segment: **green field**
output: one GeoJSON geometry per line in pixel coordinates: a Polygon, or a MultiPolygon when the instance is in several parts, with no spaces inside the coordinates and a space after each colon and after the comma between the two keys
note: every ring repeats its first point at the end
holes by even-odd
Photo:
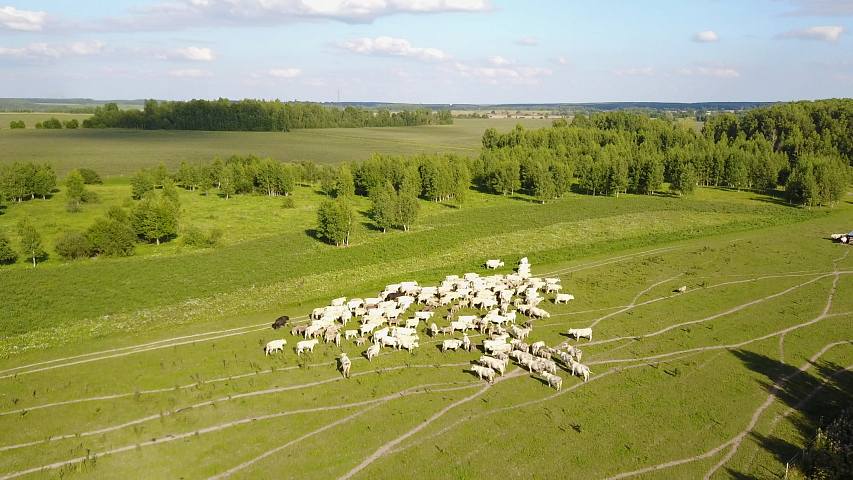
{"type": "MultiPolygon", "coordinates": [[[[88,114],[56,113],[28,113],[6,112],[0,112],[0,130],[9,130],[11,121],[23,120],[25,122],[27,129],[34,129],[36,123],[45,121],[51,118],[56,118],[64,122],[73,119],[77,119],[81,124],[83,120],[92,116],[88,114]]],[[[19,129],[14,133],[20,133],[19,129]]]]}
{"type": "MultiPolygon", "coordinates": [[[[853,359],[853,259],[845,247],[826,241],[827,234],[850,227],[853,211],[850,200],[833,210],[806,211],[751,193],[702,189],[690,199],[625,195],[619,198],[572,195],[547,205],[473,192],[462,209],[427,202],[413,232],[376,233],[362,216],[351,248],[324,246],[309,236],[318,194],[304,187],[296,193],[297,209],[281,209],[280,200],[250,195],[226,201],[189,192],[180,194],[186,223],[225,226],[224,244],[212,250],[192,250],[175,243],[141,248],[137,257],[60,263],[54,259],[35,269],[20,265],[0,270],[2,312],[0,424],[0,473],[35,478],[130,478],[144,470],[149,478],[206,478],[219,475],[247,478],[394,478],[482,478],[497,470],[512,478],[606,478],[624,474],[646,478],[697,478],[710,471],[716,479],[781,475],[822,414],[852,400],[853,379],[845,371],[853,359]],[[344,381],[332,365],[339,348],[321,343],[313,354],[299,358],[291,351],[265,358],[261,346],[273,338],[297,339],[267,327],[272,318],[285,312],[296,319],[335,296],[369,296],[388,283],[411,279],[433,285],[446,275],[477,271],[485,258],[502,257],[510,267],[523,254],[530,257],[536,275],[558,276],[577,300],[567,306],[545,305],[552,318],[536,321],[531,339],[558,344],[567,328],[594,325],[595,342],[579,343],[594,374],[586,384],[563,371],[564,388],[559,394],[516,366],[491,387],[464,370],[480,353],[439,353],[436,340],[421,332],[421,348],[412,354],[387,350],[370,364],[350,340],[341,347],[354,359],[353,378],[344,381]],[[765,406],[770,386],[782,381],[777,399],[765,406]],[[654,472],[645,470],[669,462],[677,464],[654,472]],[[684,284],[688,293],[671,293],[684,284]]],[[[103,201],[74,216],[63,212],[61,200],[34,201],[10,207],[0,219],[4,224],[30,214],[49,238],[67,225],[84,225],[102,209],[127,197],[128,185],[116,179],[96,188],[103,201]]]]}
{"type": "MultiPolygon", "coordinates": [[[[363,160],[373,153],[404,155],[438,151],[470,155],[478,154],[483,132],[488,126],[508,131],[518,123],[530,128],[549,126],[552,121],[537,119],[458,119],[454,125],[390,128],[330,129],[307,129],[284,133],[266,132],[151,131],[86,129],[68,130],[8,130],[8,120],[0,132],[0,162],[29,161],[50,163],[60,176],[75,168],[87,166],[106,176],[129,175],[141,168],[151,167],[163,163],[172,170],[182,161],[199,162],[236,155],[253,155],[287,161],[310,160],[319,163],[334,163],[363,160]]],[[[39,114],[28,114],[28,118],[45,119],[39,114]]]]}

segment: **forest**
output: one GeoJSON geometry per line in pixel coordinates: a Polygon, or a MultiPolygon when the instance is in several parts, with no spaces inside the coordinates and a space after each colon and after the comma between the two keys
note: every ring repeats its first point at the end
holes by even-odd
{"type": "Polygon", "coordinates": [[[214,101],[201,100],[181,101],[166,101],[146,100],[143,110],[130,109],[122,110],[114,102],[95,109],[93,116],[83,122],[83,128],[118,128],[156,130],[254,131],[287,131],[296,129],[321,128],[397,127],[424,125],[441,125],[452,124],[453,120],[449,110],[432,111],[425,109],[405,110],[394,113],[386,109],[372,110],[350,106],[343,108],[327,107],[316,103],[249,100],[232,101],[227,99],[221,99],[214,101]]]}

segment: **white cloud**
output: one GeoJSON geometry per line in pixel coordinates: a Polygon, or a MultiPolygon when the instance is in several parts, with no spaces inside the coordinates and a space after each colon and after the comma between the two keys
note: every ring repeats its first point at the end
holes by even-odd
{"type": "Polygon", "coordinates": [[[0,56],[34,60],[37,59],[59,59],[64,57],[97,55],[103,52],[104,48],[104,43],[97,41],[91,42],[75,42],[65,45],[57,45],[40,42],[36,43],[32,43],[22,47],[0,47],[0,56]]]}
{"type": "Polygon", "coordinates": [[[569,63],[569,61],[567,57],[563,56],[560,56],[556,58],[556,62],[561,65],[568,65],[569,63]]]}
{"type": "Polygon", "coordinates": [[[693,39],[694,42],[703,43],[709,43],[718,42],[719,38],[718,34],[714,31],[710,30],[701,31],[694,34],[693,39]]]}
{"type": "Polygon", "coordinates": [[[789,38],[809,40],[814,40],[830,42],[837,42],[845,31],[843,26],[815,26],[803,29],[793,30],[781,34],[781,38],[789,38]]]}
{"type": "Polygon", "coordinates": [[[211,48],[190,46],[183,48],[179,48],[173,51],[170,56],[172,58],[178,58],[193,61],[203,61],[207,62],[215,60],[215,55],[211,48]]]}
{"type": "Polygon", "coordinates": [[[515,43],[522,46],[538,46],[539,42],[538,38],[534,36],[525,36],[517,39],[515,43]]]}
{"type": "Polygon", "coordinates": [[[205,70],[199,69],[178,69],[176,70],[172,70],[168,72],[169,76],[177,78],[202,78],[209,77],[213,76],[211,72],[205,70]]]}
{"type": "Polygon", "coordinates": [[[492,56],[488,58],[489,63],[495,66],[503,66],[512,64],[513,63],[509,60],[501,56],[492,56]]]}
{"type": "Polygon", "coordinates": [[[637,76],[653,76],[655,72],[652,67],[629,67],[627,68],[616,69],[612,71],[614,75],[622,77],[637,76]]]}
{"type": "Polygon", "coordinates": [[[349,23],[370,23],[381,17],[400,14],[463,13],[485,12],[492,10],[492,0],[171,0],[136,9],[130,16],[105,20],[108,28],[131,28],[137,30],[157,30],[186,28],[213,25],[242,25],[249,24],[272,25],[321,19],[334,20],[349,23]]]}
{"type": "Polygon", "coordinates": [[[688,68],[682,68],[678,70],[678,74],[685,76],[701,76],[728,79],[740,77],[740,73],[735,69],[730,67],[690,67],[688,68]]]}
{"type": "Polygon", "coordinates": [[[13,30],[24,31],[42,31],[47,18],[47,13],[43,11],[37,11],[19,10],[11,6],[0,7],[0,26],[13,30]]]}
{"type": "Polygon", "coordinates": [[[433,48],[415,47],[406,39],[382,36],[374,38],[360,38],[348,41],[338,45],[344,49],[355,53],[367,55],[407,57],[427,61],[443,61],[448,59],[449,55],[439,49],[433,48]]]}
{"type": "Polygon", "coordinates": [[[298,68],[279,68],[268,70],[267,74],[272,77],[277,78],[282,78],[286,79],[298,77],[302,74],[302,70],[298,68]]]}
{"type": "Polygon", "coordinates": [[[488,83],[495,84],[503,82],[515,84],[535,84],[539,82],[542,77],[549,76],[553,73],[552,70],[546,68],[525,66],[509,67],[487,67],[470,65],[456,61],[453,65],[454,68],[462,77],[479,79],[488,83]]]}

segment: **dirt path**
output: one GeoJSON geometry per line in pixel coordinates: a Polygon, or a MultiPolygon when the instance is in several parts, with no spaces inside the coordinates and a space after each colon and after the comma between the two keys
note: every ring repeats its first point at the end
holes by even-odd
{"type": "MultiPolygon", "coordinates": [[[[402,435],[380,446],[377,450],[348,472],[340,477],[339,480],[347,480],[377,460],[387,455],[392,448],[428,426],[454,408],[475,399],[483,394],[493,386],[488,384],[473,394],[450,404],[423,422],[402,435]]],[[[495,381],[495,385],[503,381],[520,376],[522,369],[517,369],[512,372],[502,377],[495,381]]]]}
{"type": "MultiPolygon", "coordinates": [[[[345,380],[342,376],[336,375],[335,377],[302,384],[277,387],[230,395],[155,414],[150,415],[100,429],[84,432],[54,436],[43,439],[15,444],[0,446],[0,452],[18,449],[73,438],[93,436],[107,433],[195,409],[211,406],[219,403],[264,395],[274,394],[318,386],[345,380]]],[[[410,368],[436,368],[436,365],[403,365],[352,374],[351,378],[410,368]]],[[[438,365],[438,367],[457,367],[469,365],[469,361],[465,363],[459,363],[438,365]]]]}
{"type": "MultiPolygon", "coordinates": [[[[473,388],[480,385],[478,381],[476,383],[442,389],[437,389],[433,387],[452,385],[452,383],[425,384],[409,388],[402,391],[387,395],[381,398],[345,404],[294,410],[259,416],[249,417],[179,434],[171,434],[139,443],[124,446],[88,455],[29,469],[11,473],[0,476],[0,480],[10,479],[33,473],[54,469],[84,461],[133,450],[142,447],[162,444],[172,442],[199,435],[216,432],[237,426],[282,417],[310,413],[317,413],[373,405],[378,406],[391,400],[408,396],[425,393],[436,393],[473,388]]],[[[366,409],[332,423],[288,443],[288,446],[309,437],[342,423],[361,414],[365,413],[370,409],[366,409]]]]}
{"type": "Polygon", "coordinates": [[[605,259],[584,263],[571,267],[564,268],[540,274],[542,276],[562,276],[566,274],[595,268],[621,262],[635,258],[663,253],[675,250],[689,248],[685,246],[674,246],[672,247],[662,247],[639,252],[612,257],[605,259]]]}
{"type": "Polygon", "coordinates": [[[682,273],[658,282],[657,282],[642,290],[634,296],[630,303],[620,310],[607,314],[593,321],[589,326],[590,329],[596,326],[602,321],[630,310],[636,307],[639,299],[653,289],[662,284],[673,281],[684,274],[682,273]]]}

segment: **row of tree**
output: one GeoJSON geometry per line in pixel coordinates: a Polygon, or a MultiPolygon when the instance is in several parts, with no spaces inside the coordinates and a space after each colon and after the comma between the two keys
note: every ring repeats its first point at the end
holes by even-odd
{"type": "MultiPolygon", "coordinates": [[[[491,128],[485,132],[482,140],[484,149],[472,168],[475,183],[487,191],[508,194],[521,189],[545,202],[567,192],[574,174],[581,190],[591,194],[617,195],[622,192],[650,194],[660,190],[663,182],[669,182],[672,191],[689,194],[697,185],[763,190],[785,186],[789,201],[807,205],[829,205],[839,200],[850,177],[842,141],[835,146],[829,141],[816,153],[803,153],[807,148],[802,146],[793,156],[776,137],[771,141],[760,131],[715,137],[713,119],[702,135],[676,123],[628,112],[609,112],[574,118],[571,124],[562,119],[555,121],[551,128],[526,130],[519,126],[503,135],[491,128]],[[788,186],[792,172],[799,172],[795,182],[810,178],[807,173],[814,167],[820,171],[813,175],[816,188],[788,186]]],[[[846,124],[843,116],[837,123],[846,124]]]]}
{"type": "Polygon", "coordinates": [[[155,100],[147,100],[143,110],[120,110],[114,102],[95,109],[94,116],[83,121],[83,126],[89,128],[127,128],[153,130],[263,131],[284,131],[307,128],[370,127],[410,126],[436,124],[451,124],[453,120],[450,110],[433,111],[421,109],[392,112],[385,109],[371,110],[349,106],[342,108],[332,107],[314,103],[253,100],[249,99],[237,101],[221,99],[215,101],[201,100],[159,102],[155,100]]]}
{"type": "MultiPolygon", "coordinates": [[[[57,175],[49,164],[37,164],[30,162],[15,162],[10,164],[0,165],[0,205],[5,201],[20,202],[37,198],[46,199],[51,196],[57,191],[57,175]]],[[[78,210],[80,204],[96,200],[94,194],[85,190],[84,185],[103,183],[98,173],[88,167],[71,171],[65,181],[67,197],[69,204],[69,210],[74,211],[78,210]]]]}

